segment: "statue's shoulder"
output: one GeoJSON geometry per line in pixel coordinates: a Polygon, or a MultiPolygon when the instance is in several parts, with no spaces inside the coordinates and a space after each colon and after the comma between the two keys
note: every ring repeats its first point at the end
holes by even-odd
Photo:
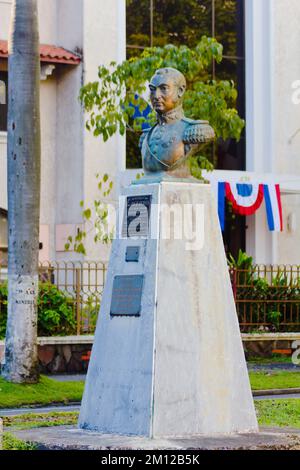
{"type": "Polygon", "coordinates": [[[195,120],[184,117],[183,120],[186,124],[186,126],[183,137],[183,142],[189,144],[195,144],[209,141],[214,139],[215,135],[212,128],[207,120],[195,120]]]}
{"type": "Polygon", "coordinates": [[[208,124],[208,121],[206,120],[197,120],[188,118],[184,116],[182,119],[184,122],[190,125],[207,124],[208,124]]]}
{"type": "Polygon", "coordinates": [[[151,129],[152,128],[148,128],[143,130],[139,140],[139,147],[141,150],[144,141],[148,134],[151,129]]]}

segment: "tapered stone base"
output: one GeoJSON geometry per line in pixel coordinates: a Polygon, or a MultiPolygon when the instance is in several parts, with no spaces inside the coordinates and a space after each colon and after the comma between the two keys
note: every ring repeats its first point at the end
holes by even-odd
{"type": "Polygon", "coordinates": [[[124,190],[124,197],[120,206],[121,215],[126,212],[126,196],[151,195],[150,224],[148,239],[117,238],[113,243],[111,255],[79,420],[80,427],[105,433],[154,437],[168,437],[258,431],[257,423],[228,270],[215,203],[209,185],[179,182],[162,182],[158,184],[132,186],[124,190]],[[144,275],[139,316],[112,316],[112,291],[116,295],[115,275],[144,275]],[[179,238],[178,223],[174,225],[174,219],[165,209],[171,206],[179,214],[181,207],[184,235],[183,239],[173,239],[172,234],[179,238]],[[139,247],[139,261],[125,261],[127,246],[139,247]],[[197,230],[197,240],[189,239],[193,228],[197,230]],[[192,225],[188,216],[191,207],[193,215],[192,225]],[[172,239],[166,239],[170,227],[172,239]]]}

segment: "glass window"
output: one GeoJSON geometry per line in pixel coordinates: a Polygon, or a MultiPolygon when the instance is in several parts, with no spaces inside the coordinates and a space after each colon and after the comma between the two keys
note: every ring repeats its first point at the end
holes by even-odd
{"type": "MultiPolygon", "coordinates": [[[[194,47],[203,35],[214,37],[223,45],[223,60],[221,64],[212,63],[211,75],[206,77],[221,80],[233,80],[238,91],[236,106],[241,117],[245,118],[245,64],[244,41],[244,0],[127,0],[127,57],[138,56],[145,47],[154,46],[162,46],[169,43],[177,45],[183,44],[194,47]]],[[[216,168],[230,170],[245,170],[245,146],[246,139],[244,131],[239,142],[232,139],[217,142],[203,149],[204,154],[211,158],[216,168]]],[[[224,243],[227,251],[235,255],[239,248],[245,250],[245,218],[241,216],[236,216],[234,225],[228,223],[224,237],[224,243]]],[[[138,145],[139,137],[137,133],[127,131],[126,154],[127,168],[140,168],[142,164],[138,145]]]]}
{"type": "Polygon", "coordinates": [[[127,20],[126,23],[127,45],[127,58],[138,55],[145,47],[149,47],[151,44],[151,38],[152,34],[151,27],[151,16],[152,10],[150,7],[152,3],[148,0],[127,0],[126,13],[127,20]]]}
{"type": "Polygon", "coordinates": [[[239,50],[238,52],[240,42],[239,33],[240,28],[243,27],[243,20],[242,16],[243,12],[241,8],[241,2],[236,0],[214,0],[214,35],[218,41],[222,43],[224,48],[222,53],[226,56],[234,57],[239,55],[239,50]]]}
{"type": "Polygon", "coordinates": [[[0,72],[0,131],[6,131],[7,129],[7,109],[8,91],[7,87],[8,81],[7,76],[7,72],[0,72]]]}
{"type": "MultiPolygon", "coordinates": [[[[235,104],[241,117],[245,117],[244,62],[244,0],[127,0],[127,57],[138,56],[145,47],[153,46],[161,46],[171,43],[176,45],[185,44],[193,48],[203,35],[214,37],[223,44],[223,60],[221,64],[213,64],[211,72],[211,78],[233,80],[238,90],[238,98],[235,104]]],[[[234,141],[221,143],[220,148],[213,152],[215,156],[214,163],[217,168],[245,170],[245,135],[238,144],[234,141]],[[230,146],[230,157],[224,157],[224,148],[230,146]]],[[[127,135],[127,151],[126,156],[127,168],[141,168],[141,159],[138,145],[139,135],[129,131],[127,135]]]]}
{"type": "Polygon", "coordinates": [[[170,0],[155,0],[153,7],[153,45],[164,45],[170,43],[177,45],[185,44],[190,47],[195,47],[203,35],[211,36],[211,16],[212,4],[211,0],[182,0],[178,1],[170,0]]]}

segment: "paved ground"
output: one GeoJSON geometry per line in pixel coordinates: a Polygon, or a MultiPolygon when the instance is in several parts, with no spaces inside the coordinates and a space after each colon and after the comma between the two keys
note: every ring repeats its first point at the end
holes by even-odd
{"type": "Polygon", "coordinates": [[[72,381],[85,381],[86,377],[86,374],[58,374],[56,375],[49,375],[48,377],[55,380],[63,382],[72,381]]]}
{"type": "Polygon", "coordinates": [[[290,399],[294,398],[296,399],[300,399],[300,393],[292,393],[290,394],[274,394],[264,395],[254,396],[254,399],[257,400],[266,400],[283,399],[290,399]]]}
{"type": "Polygon", "coordinates": [[[200,450],[243,449],[255,450],[262,449],[285,450],[300,450],[300,430],[272,428],[262,428],[259,433],[253,433],[235,434],[215,436],[196,436],[189,438],[157,439],[99,434],[95,432],[80,430],[70,426],[58,426],[50,428],[37,428],[28,430],[14,431],[14,433],[18,438],[38,444],[39,449],[84,450],[127,450],[131,449],[152,450],[160,450],[167,449],[174,450],[193,449],[200,450]]]}
{"type": "Polygon", "coordinates": [[[80,404],[75,404],[73,405],[64,405],[37,407],[32,407],[14,408],[0,409],[0,417],[9,416],[14,416],[31,413],[41,413],[58,412],[79,411],[80,407],[80,404]]]}
{"type": "Polygon", "coordinates": [[[291,362],[292,363],[277,363],[259,364],[251,363],[247,363],[248,370],[255,371],[274,371],[278,370],[279,371],[283,371],[300,372],[300,365],[296,365],[291,362]]]}
{"type": "MultiPolygon", "coordinates": [[[[80,411],[80,403],[75,403],[70,405],[64,405],[42,406],[36,406],[17,408],[10,408],[0,409],[0,417],[9,416],[13,416],[31,413],[44,413],[55,412],[80,411]]],[[[291,394],[275,394],[256,396],[253,398],[256,400],[264,400],[285,399],[289,399],[293,398],[300,399],[300,393],[293,393],[291,394]]]]}

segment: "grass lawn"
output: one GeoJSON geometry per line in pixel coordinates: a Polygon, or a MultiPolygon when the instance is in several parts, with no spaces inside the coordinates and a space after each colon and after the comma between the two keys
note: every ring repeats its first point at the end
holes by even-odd
{"type": "Polygon", "coordinates": [[[264,426],[272,426],[289,427],[300,428],[300,399],[280,399],[278,400],[255,400],[255,407],[259,424],[259,425],[264,426]]]}
{"type": "MultiPolygon", "coordinates": [[[[20,384],[13,384],[6,381],[0,377],[0,408],[9,408],[39,404],[44,405],[54,403],[67,403],[75,401],[81,401],[84,385],[84,381],[64,382],[57,381],[42,375],[38,384],[30,384],[26,385],[20,384]]],[[[262,390],[282,388],[300,388],[300,372],[278,371],[264,372],[266,371],[251,371],[249,373],[252,390],[262,390]]]]}
{"type": "Polygon", "coordinates": [[[300,388],[300,372],[278,371],[267,372],[259,371],[250,371],[249,374],[251,386],[252,390],[265,390],[269,389],[292,388],[300,388]]]}
{"type": "Polygon", "coordinates": [[[12,416],[7,416],[3,417],[3,425],[5,429],[10,428],[15,430],[28,429],[38,427],[63,426],[61,425],[76,425],[78,418],[79,412],[75,411],[70,412],[60,412],[38,413],[28,413],[20,415],[12,416]]]}
{"type": "Polygon", "coordinates": [[[79,413],[75,411],[76,412],[61,412],[39,413],[31,413],[15,416],[3,417],[3,424],[5,431],[3,435],[3,450],[36,450],[36,445],[21,440],[15,437],[12,433],[13,431],[38,427],[45,427],[65,425],[76,425],[79,413]],[[11,432],[7,432],[8,429],[11,432]]]}
{"type": "Polygon", "coordinates": [[[35,384],[13,384],[6,381],[0,377],[0,409],[2,408],[17,407],[25,405],[37,404],[66,403],[73,401],[80,401],[82,396],[84,386],[84,382],[79,381],[69,382],[60,382],[41,375],[39,383],[35,384]]]}
{"type": "Polygon", "coordinates": [[[36,445],[32,443],[28,443],[17,438],[10,433],[3,433],[3,450],[31,450],[36,450],[36,445]]]}

